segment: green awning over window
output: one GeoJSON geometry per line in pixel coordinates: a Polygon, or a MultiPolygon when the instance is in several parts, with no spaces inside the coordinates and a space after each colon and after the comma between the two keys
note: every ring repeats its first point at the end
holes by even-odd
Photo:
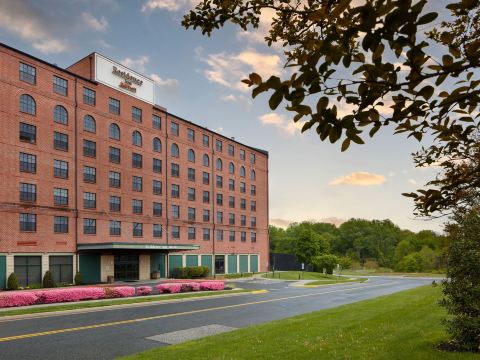
{"type": "Polygon", "coordinates": [[[113,242],[109,243],[92,243],[90,244],[86,243],[77,245],[77,249],[80,251],[85,250],[170,250],[174,251],[189,250],[196,250],[200,248],[200,245],[182,244],[163,244],[141,243],[114,242],[113,242]]]}

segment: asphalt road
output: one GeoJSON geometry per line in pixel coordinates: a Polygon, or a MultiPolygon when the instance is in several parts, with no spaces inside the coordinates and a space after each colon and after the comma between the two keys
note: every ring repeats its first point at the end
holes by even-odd
{"type": "Polygon", "coordinates": [[[176,303],[150,305],[112,310],[101,309],[80,314],[68,314],[38,318],[33,317],[26,319],[10,321],[0,318],[0,359],[16,360],[23,359],[109,359],[168,344],[146,338],[162,334],[216,324],[235,328],[239,328],[354,302],[396,292],[430,283],[433,279],[381,277],[372,277],[368,282],[336,285],[326,285],[315,288],[296,288],[289,286],[289,282],[274,282],[270,280],[254,280],[238,283],[242,288],[259,289],[267,289],[268,293],[239,295],[231,297],[190,300],[176,303]]]}

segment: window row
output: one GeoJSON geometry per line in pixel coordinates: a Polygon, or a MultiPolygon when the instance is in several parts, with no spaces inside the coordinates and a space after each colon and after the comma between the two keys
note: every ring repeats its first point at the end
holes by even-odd
{"type": "MultiPolygon", "coordinates": [[[[36,69],[34,66],[20,62],[19,65],[19,79],[24,82],[34,85],[36,85],[36,69]]],[[[68,80],[55,75],[53,75],[52,83],[53,91],[58,94],[65,96],[67,96],[68,92],[68,80]]]]}

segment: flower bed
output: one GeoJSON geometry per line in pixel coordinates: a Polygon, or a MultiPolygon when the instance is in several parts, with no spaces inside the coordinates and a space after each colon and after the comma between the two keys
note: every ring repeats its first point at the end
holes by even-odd
{"type": "MultiPolygon", "coordinates": [[[[85,300],[90,300],[131,297],[152,294],[152,287],[148,286],[140,286],[136,289],[132,286],[100,287],[88,286],[77,287],[53,289],[35,290],[10,291],[0,292],[0,308],[14,307],[41,304],[48,304],[66,302],[75,302],[85,300]]],[[[158,294],[173,294],[182,292],[201,291],[211,291],[222,290],[226,287],[224,281],[185,281],[181,282],[173,282],[161,283],[156,286],[158,294]]]]}

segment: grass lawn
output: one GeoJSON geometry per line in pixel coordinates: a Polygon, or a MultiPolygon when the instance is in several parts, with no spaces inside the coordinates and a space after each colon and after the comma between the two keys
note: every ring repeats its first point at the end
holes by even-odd
{"type": "Polygon", "coordinates": [[[398,276],[398,275],[410,277],[436,277],[441,278],[445,277],[445,274],[433,273],[408,273],[390,272],[382,271],[382,269],[374,270],[376,269],[367,269],[351,270],[350,269],[342,271],[342,275],[357,276],[367,276],[371,275],[375,276],[388,275],[394,275],[398,276]]]}
{"type": "Polygon", "coordinates": [[[269,278],[281,279],[286,280],[337,280],[339,277],[332,275],[326,275],[322,273],[315,272],[289,271],[283,271],[279,272],[277,271],[274,273],[270,272],[262,275],[262,277],[269,278]]]}
{"type": "Polygon", "coordinates": [[[338,278],[340,279],[323,280],[319,280],[310,282],[305,285],[309,286],[313,286],[326,285],[344,283],[352,283],[350,282],[362,283],[368,280],[369,279],[363,278],[355,278],[351,279],[347,278],[338,278]]]}
{"type": "Polygon", "coordinates": [[[389,359],[407,360],[454,359],[480,359],[480,354],[439,352],[435,345],[446,338],[443,327],[439,323],[445,312],[436,304],[441,292],[440,287],[423,286],[423,287],[369,300],[242,329],[235,331],[181,344],[154,349],[130,357],[126,359],[183,359],[329,359],[389,359]]]}
{"type": "Polygon", "coordinates": [[[28,314],[44,313],[58,311],[62,311],[89,308],[103,307],[107,306],[128,304],[154,302],[178,299],[182,299],[206,297],[225,294],[232,294],[252,292],[252,290],[237,289],[239,290],[229,290],[209,292],[200,292],[184,293],[168,295],[157,295],[142,297],[135,297],[123,299],[109,300],[103,300],[84,302],[78,302],[55,305],[33,307],[24,309],[20,308],[12,309],[0,309],[0,317],[28,314]]]}

